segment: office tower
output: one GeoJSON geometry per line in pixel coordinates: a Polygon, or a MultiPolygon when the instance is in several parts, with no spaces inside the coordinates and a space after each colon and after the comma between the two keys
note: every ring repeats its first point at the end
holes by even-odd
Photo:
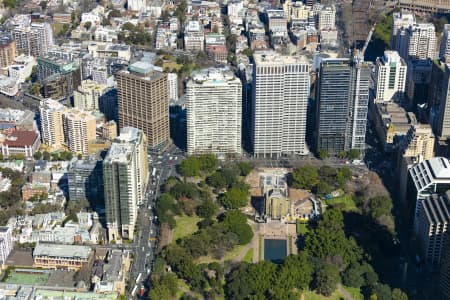
{"type": "Polygon", "coordinates": [[[442,92],[440,95],[439,103],[437,103],[437,117],[435,122],[433,123],[434,127],[433,129],[435,133],[440,140],[447,140],[450,136],[450,65],[446,64],[445,66],[443,80],[442,88],[442,92]]]}
{"type": "Polygon", "coordinates": [[[254,53],[253,78],[251,139],[254,156],[273,156],[277,157],[287,154],[298,154],[303,155],[309,152],[305,142],[307,110],[310,86],[310,79],[309,75],[310,67],[309,63],[302,57],[282,56],[271,51],[254,53]]]}
{"type": "Polygon", "coordinates": [[[178,99],[178,75],[175,73],[169,73],[167,74],[168,78],[168,90],[169,100],[172,101],[177,101],[178,99]]]}
{"type": "Polygon", "coordinates": [[[61,99],[70,97],[73,93],[73,91],[77,89],[81,82],[81,72],[78,63],[74,61],[70,61],[54,56],[48,55],[44,57],[38,57],[38,79],[43,83],[44,97],[48,98],[61,99]]]}
{"type": "Polygon", "coordinates": [[[66,139],[66,143],[70,151],[77,154],[81,154],[85,155],[88,154],[88,143],[96,139],[96,120],[94,116],[88,112],[74,108],[69,110],[68,110],[63,113],[64,127],[64,134],[66,139]]]}
{"type": "Polygon", "coordinates": [[[189,155],[205,153],[213,153],[217,155],[234,154],[241,154],[241,139],[242,85],[239,79],[234,76],[233,72],[227,69],[216,69],[210,68],[193,73],[186,86],[187,130],[187,150],[189,155]]]}
{"type": "Polygon", "coordinates": [[[403,11],[393,13],[393,22],[391,38],[391,48],[396,50],[400,52],[399,47],[400,47],[399,42],[401,38],[401,36],[406,34],[406,33],[405,29],[414,24],[415,22],[415,15],[405,10],[401,10],[403,11]]]}
{"type": "Polygon", "coordinates": [[[84,110],[99,110],[99,98],[103,96],[107,91],[107,85],[99,84],[91,80],[84,80],[78,88],[78,89],[74,91],[74,107],[84,110]]]}
{"type": "MultiPolygon", "coordinates": [[[[9,36],[4,36],[0,38],[0,68],[6,68],[11,65],[15,63],[14,62],[16,55],[16,44],[14,40],[9,36]]],[[[8,75],[6,69],[6,74],[4,75],[8,75]]]]}
{"type": "Polygon", "coordinates": [[[421,256],[429,267],[436,269],[439,267],[441,260],[443,247],[445,243],[445,239],[447,235],[450,218],[450,206],[449,195],[450,191],[447,191],[444,195],[434,194],[427,196],[422,202],[418,218],[418,239],[420,247],[419,252],[421,256]]]}
{"type": "Polygon", "coordinates": [[[51,46],[54,45],[53,34],[51,26],[49,23],[31,23],[31,25],[24,25],[16,26],[12,31],[12,36],[16,42],[17,52],[20,54],[24,54],[30,56],[42,56],[46,54],[51,46]]]}
{"type": "Polygon", "coordinates": [[[63,118],[62,116],[64,112],[66,112],[68,108],[56,101],[51,99],[46,99],[41,101],[40,108],[40,112],[41,134],[43,143],[49,147],[54,150],[61,149],[64,147],[65,141],[63,118]]]}
{"type": "Polygon", "coordinates": [[[449,39],[450,24],[445,24],[444,26],[444,30],[443,30],[441,42],[440,47],[439,58],[444,60],[446,62],[450,62],[450,37],[449,39]]]}
{"type": "Polygon", "coordinates": [[[398,51],[402,58],[406,60],[413,59],[418,59],[423,60],[429,58],[434,59],[436,55],[436,41],[435,26],[431,23],[416,23],[403,30],[406,32],[398,39],[399,47],[398,51]]]}
{"type": "Polygon", "coordinates": [[[434,157],[434,149],[435,137],[429,124],[418,124],[411,127],[407,134],[404,145],[400,148],[403,156],[412,157],[416,157],[421,156],[423,160],[427,160],[434,157]]]}
{"type": "Polygon", "coordinates": [[[169,141],[169,113],[168,109],[169,105],[167,76],[165,73],[154,71],[152,65],[141,61],[130,65],[128,71],[121,71],[116,74],[118,89],[118,98],[119,128],[131,126],[142,130],[148,139],[148,146],[153,149],[157,149],[163,146],[169,141]]]}
{"type": "Polygon", "coordinates": [[[99,100],[99,109],[105,116],[108,121],[113,120],[117,123],[118,123],[118,100],[117,89],[113,88],[109,88],[98,100],[99,100]]]}
{"type": "Polygon", "coordinates": [[[400,103],[402,102],[404,98],[407,70],[407,66],[405,62],[396,51],[385,51],[383,57],[377,58],[376,65],[376,95],[375,102],[383,102],[394,101],[400,103]]]}
{"type": "Polygon", "coordinates": [[[316,113],[315,117],[316,125],[316,151],[324,150],[333,155],[337,154],[342,151],[347,151],[351,149],[356,149],[363,152],[365,148],[365,139],[369,94],[369,90],[370,68],[368,64],[359,61],[355,58],[353,61],[346,59],[323,59],[320,67],[319,76],[316,87],[316,113]]]}
{"type": "Polygon", "coordinates": [[[111,146],[103,163],[103,171],[105,200],[106,218],[109,241],[116,240],[123,238],[132,240],[134,237],[134,232],[137,215],[138,204],[142,203],[146,188],[148,177],[147,155],[146,152],[147,142],[146,137],[142,130],[130,127],[126,127],[121,130],[121,134],[111,146]]]}
{"type": "Polygon", "coordinates": [[[443,157],[436,157],[424,161],[415,165],[408,170],[407,194],[406,196],[408,207],[411,212],[414,216],[414,230],[416,234],[418,233],[420,212],[422,208],[422,202],[433,194],[442,194],[450,189],[450,163],[448,159],[443,157]]]}
{"type": "Polygon", "coordinates": [[[319,31],[326,30],[332,30],[336,29],[335,22],[335,20],[336,10],[334,5],[324,5],[320,11],[319,13],[318,20],[318,29],[319,31]]]}
{"type": "Polygon", "coordinates": [[[91,208],[95,208],[95,206],[104,204],[103,175],[102,162],[101,156],[96,155],[92,155],[83,160],[78,159],[73,162],[68,172],[69,197],[70,201],[87,201],[91,208]]]}
{"type": "Polygon", "coordinates": [[[444,297],[441,299],[450,299],[450,233],[448,232],[447,231],[445,238],[444,236],[445,241],[442,252],[441,265],[439,272],[439,284],[441,296],[444,297]]]}

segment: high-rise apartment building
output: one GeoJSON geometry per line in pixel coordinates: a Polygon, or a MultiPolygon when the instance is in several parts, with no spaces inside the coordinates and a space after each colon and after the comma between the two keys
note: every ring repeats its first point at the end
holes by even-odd
{"type": "Polygon", "coordinates": [[[121,134],[111,146],[103,163],[103,171],[105,198],[106,220],[109,240],[133,239],[137,215],[138,204],[142,203],[148,179],[148,171],[146,145],[147,141],[144,132],[135,128],[126,127],[121,130],[121,134]]]}
{"type": "Polygon", "coordinates": [[[187,150],[189,154],[213,153],[217,155],[234,154],[241,154],[241,141],[242,85],[240,80],[234,76],[233,72],[227,69],[216,69],[210,68],[193,73],[186,86],[187,130],[187,150]]]}
{"type": "Polygon", "coordinates": [[[383,57],[377,58],[376,65],[376,95],[375,102],[385,102],[394,101],[400,103],[404,100],[407,71],[407,66],[405,62],[396,51],[385,51],[383,57]]]}
{"type": "Polygon", "coordinates": [[[400,52],[400,47],[399,43],[400,41],[406,33],[405,29],[412,25],[416,22],[414,13],[405,10],[401,10],[403,11],[393,13],[393,22],[391,38],[391,49],[394,49],[400,52]]]}
{"type": "Polygon", "coordinates": [[[5,226],[1,226],[0,229],[0,267],[3,267],[6,262],[7,259],[13,248],[12,231],[11,227],[5,226]]]}
{"type": "Polygon", "coordinates": [[[365,140],[369,95],[370,68],[368,64],[359,61],[355,58],[354,60],[344,59],[323,59],[320,67],[319,76],[316,87],[316,113],[315,117],[316,127],[316,151],[324,150],[331,154],[337,154],[342,151],[347,151],[351,149],[357,149],[363,152],[365,148],[365,140]]]}
{"type": "Polygon", "coordinates": [[[103,96],[107,91],[108,89],[106,85],[100,84],[91,80],[84,80],[78,88],[78,89],[74,91],[74,107],[84,110],[99,110],[99,98],[103,96]]]}
{"type": "Polygon", "coordinates": [[[153,70],[153,66],[145,62],[138,62],[131,65],[127,71],[121,71],[116,74],[118,89],[119,128],[130,126],[143,130],[148,139],[148,146],[153,149],[163,146],[170,139],[169,126],[169,104],[168,91],[167,74],[153,70]]]}
{"type": "Polygon", "coordinates": [[[30,23],[32,24],[16,26],[12,31],[12,35],[16,43],[17,51],[19,54],[23,54],[36,57],[45,55],[48,51],[51,46],[54,45],[53,34],[51,26],[49,23],[30,23]]]}
{"type": "Polygon", "coordinates": [[[54,150],[63,148],[65,143],[65,139],[63,121],[63,114],[69,109],[57,101],[50,99],[46,99],[41,101],[40,108],[40,112],[41,134],[43,143],[54,150]]]}
{"type": "Polygon", "coordinates": [[[450,204],[449,195],[450,191],[447,191],[444,195],[432,194],[422,201],[422,204],[419,212],[418,221],[418,239],[420,246],[419,253],[426,263],[432,268],[437,269],[440,265],[443,249],[447,235],[450,219],[450,204]]]}
{"type": "Polygon", "coordinates": [[[281,56],[270,50],[254,53],[252,103],[251,139],[254,156],[273,156],[277,157],[287,154],[298,154],[303,155],[309,152],[305,141],[306,131],[307,106],[310,93],[310,65],[303,57],[281,56]]]}
{"type": "Polygon", "coordinates": [[[428,58],[433,59],[436,57],[436,39],[435,26],[431,23],[416,23],[406,28],[400,29],[403,31],[398,39],[398,49],[399,53],[403,58],[407,60],[412,59],[418,59],[423,60],[428,58]]]}
{"type": "Polygon", "coordinates": [[[88,143],[96,139],[96,119],[91,113],[74,108],[69,110],[68,110],[63,113],[64,127],[64,131],[67,145],[70,151],[77,154],[88,154],[88,143]]]}
{"type": "Polygon", "coordinates": [[[102,159],[97,155],[92,155],[83,160],[78,159],[73,162],[68,172],[69,197],[70,201],[87,201],[92,209],[97,205],[102,205],[104,201],[103,178],[102,159]]]}
{"type": "MultiPolygon", "coordinates": [[[[1,69],[6,68],[9,66],[13,64],[16,56],[16,44],[14,40],[9,36],[4,36],[0,38],[0,67],[1,69]]],[[[4,75],[7,75],[7,69],[6,70],[6,74],[4,75]]]]}
{"type": "Polygon", "coordinates": [[[450,28],[450,24],[445,24],[444,27],[442,35],[441,43],[440,45],[439,58],[443,59],[446,62],[450,62],[450,39],[449,34],[450,28]]]}

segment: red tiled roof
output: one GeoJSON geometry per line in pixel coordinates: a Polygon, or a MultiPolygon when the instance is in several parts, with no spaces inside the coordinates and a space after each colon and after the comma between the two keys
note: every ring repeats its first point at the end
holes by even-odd
{"type": "Polygon", "coordinates": [[[17,130],[8,135],[6,139],[5,138],[4,144],[9,146],[10,147],[32,146],[38,137],[37,133],[33,131],[23,131],[17,130]]]}

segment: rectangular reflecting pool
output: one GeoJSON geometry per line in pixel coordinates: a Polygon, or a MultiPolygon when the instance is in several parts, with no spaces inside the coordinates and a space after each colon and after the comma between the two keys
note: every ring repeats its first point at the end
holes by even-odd
{"type": "Polygon", "coordinates": [[[284,259],[287,255],[287,240],[283,239],[264,239],[264,260],[271,261],[275,263],[282,263],[284,259]]]}

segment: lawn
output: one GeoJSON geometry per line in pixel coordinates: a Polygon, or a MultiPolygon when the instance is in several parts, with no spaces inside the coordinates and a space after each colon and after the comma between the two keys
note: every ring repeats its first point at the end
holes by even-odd
{"type": "Polygon", "coordinates": [[[254,252],[253,248],[250,248],[245,255],[242,260],[243,262],[252,263],[253,259],[253,252],[254,252]]]}
{"type": "Polygon", "coordinates": [[[364,298],[362,294],[361,293],[360,289],[358,288],[343,286],[344,289],[351,295],[354,300],[363,300],[364,298]]]}
{"type": "MultiPolygon", "coordinates": [[[[245,247],[245,245],[236,245],[232,250],[227,252],[224,257],[224,261],[231,261],[241,253],[245,247]]],[[[202,256],[195,260],[196,263],[198,264],[216,262],[220,262],[220,260],[218,259],[216,259],[209,255],[205,256],[202,256]]]]}
{"type": "Polygon", "coordinates": [[[190,235],[197,231],[198,229],[197,223],[202,220],[200,217],[194,216],[188,216],[182,215],[184,216],[177,216],[175,217],[176,221],[176,226],[173,231],[172,241],[176,241],[180,238],[190,235]]]}
{"type": "Polygon", "coordinates": [[[330,199],[331,200],[325,200],[326,204],[331,206],[342,205],[344,210],[348,211],[357,209],[356,205],[350,195],[344,195],[339,197],[338,197],[330,199]]]}
{"type": "Polygon", "coordinates": [[[296,227],[297,235],[303,235],[307,233],[309,231],[307,225],[308,227],[308,224],[304,222],[298,221],[297,220],[296,227]]]}

